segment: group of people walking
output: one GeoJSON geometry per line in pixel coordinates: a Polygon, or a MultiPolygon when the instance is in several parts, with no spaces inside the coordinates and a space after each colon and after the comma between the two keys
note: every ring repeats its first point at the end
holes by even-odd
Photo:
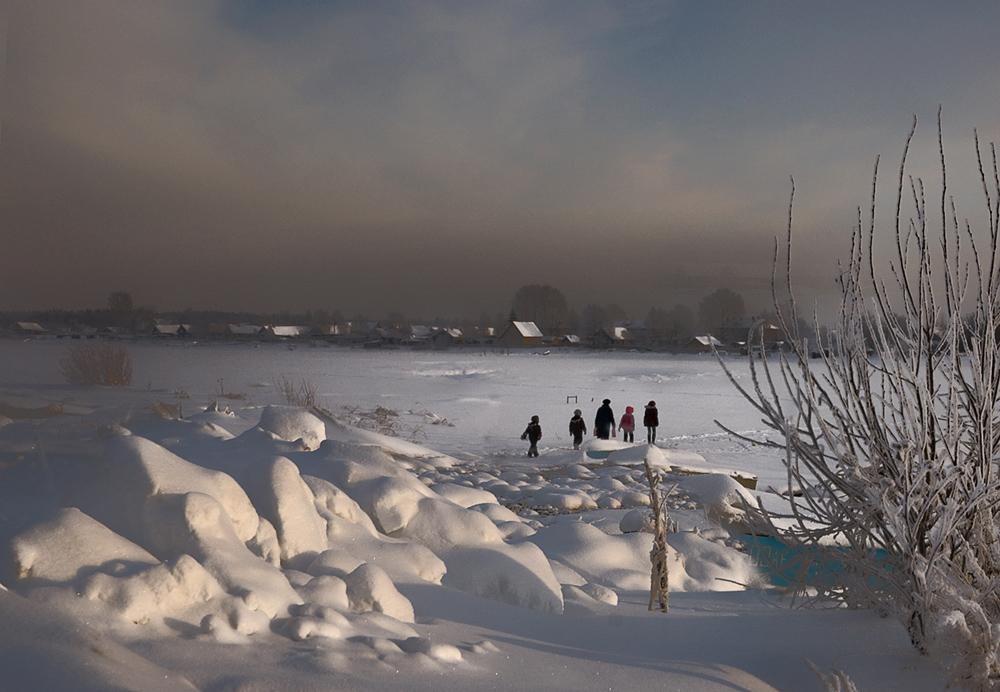
{"type": "MultiPolygon", "coordinates": [[[[609,399],[604,399],[596,414],[593,431],[595,436],[605,440],[616,436],[616,419],[609,399]]],[[[647,443],[654,444],[656,439],[656,430],[659,425],[656,403],[651,400],[645,407],[643,415],[643,424],[647,432],[647,443]]],[[[537,442],[542,438],[542,432],[538,416],[533,416],[521,437],[522,440],[527,440],[530,444],[528,456],[538,457],[537,442]]],[[[576,409],[569,423],[569,432],[573,439],[574,449],[579,449],[587,432],[587,427],[580,409],[576,409]]],[[[617,425],[617,429],[623,432],[622,440],[626,442],[634,442],[635,419],[633,406],[628,406],[617,425]]]]}

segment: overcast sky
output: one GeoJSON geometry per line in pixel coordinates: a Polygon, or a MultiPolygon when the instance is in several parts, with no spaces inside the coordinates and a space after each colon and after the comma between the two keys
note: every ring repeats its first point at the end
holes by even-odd
{"type": "MultiPolygon", "coordinates": [[[[912,160],[931,186],[941,179],[935,160],[937,109],[942,105],[950,185],[976,192],[973,127],[984,142],[1000,140],[1000,11],[995,3],[848,0],[835,2],[639,1],[343,2],[304,0],[8,0],[0,134],[0,309],[105,307],[111,290],[128,290],[138,306],[265,311],[325,309],[380,317],[393,310],[426,318],[506,312],[517,287],[535,282],[559,287],[574,307],[615,301],[636,317],[724,286],[753,297],[769,275],[774,236],[784,236],[791,175],[796,183],[794,277],[806,296],[833,289],[837,258],[846,255],[859,204],[867,209],[875,156],[882,154],[883,208],[892,208],[899,157],[914,114],[920,123],[912,160]]],[[[982,199],[971,195],[958,214],[978,222],[982,199]]]]}

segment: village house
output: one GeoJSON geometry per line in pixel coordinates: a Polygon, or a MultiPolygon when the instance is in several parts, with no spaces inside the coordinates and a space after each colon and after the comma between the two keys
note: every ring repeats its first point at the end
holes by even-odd
{"type": "Polygon", "coordinates": [[[543,334],[534,322],[512,321],[506,327],[500,337],[500,341],[503,345],[513,347],[522,347],[543,346],[543,334]]]}
{"type": "Polygon", "coordinates": [[[264,329],[264,334],[267,338],[275,340],[299,340],[307,338],[313,335],[314,331],[312,327],[308,326],[280,325],[270,325],[264,329]]]}
{"type": "Polygon", "coordinates": [[[22,335],[35,336],[51,334],[52,332],[43,328],[38,322],[17,322],[14,326],[12,330],[15,334],[22,335]]]}
{"type": "Polygon", "coordinates": [[[147,336],[158,338],[182,338],[188,336],[191,331],[191,325],[177,324],[167,324],[153,323],[147,332],[147,336]]]}
{"type": "Polygon", "coordinates": [[[258,325],[246,324],[242,324],[236,325],[232,324],[227,324],[224,333],[226,339],[247,340],[259,339],[264,334],[264,327],[258,325]]]}
{"type": "Polygon", "coordinates": [[[435,349],[446,349],[461,342],[462,337],[462,333],[459,329],[443,328],[435,331],[430,338],[430,342],[435,349]]]}
{"type": "Polygon", "coordinates": [[[601,349],[621,348],[630,344],[631,340],[631,336],[627,328],[623,327],[602,327],[595,332],[591,337],[591,344],[594,348],[601,349]]]}
{"type": "Polygon", "coordinates": [[[685,348],[689,351],[698,352],[707,352],[711,351],[713,347],[717,349],[723,347],[723,343],[711,335],[694,336],[688,343],[685,348]]]}
{"type": "MultiPolygon", "coordinates": [[[[719,340],[728,345],[735,346],[743,346],[746,342],[750,329],[761,320],[757,316],[737,319],[728,320],[718,327],[717,333],[719,340]]],[[[764,320],[760,327],[766,349],[773,344],[782,340],[782,332],[778,327],[764,320]]],[[[759,339],[760,335],[755,333],[754,340],[759,339]]]]}

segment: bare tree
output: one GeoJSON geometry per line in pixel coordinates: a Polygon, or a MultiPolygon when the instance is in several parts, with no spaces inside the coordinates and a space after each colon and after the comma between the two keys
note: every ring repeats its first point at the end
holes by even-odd
{"type": "Polygon", "coordinates": [[[125,291],[114,291],[109,295],[108,302],[108,306],[110,311],[115,318],[119,326],[126,326],[131,319],[134,309],[133,299],[130,293],[125,291]]]}
{"type": "Polygon", "coordinates": [[[646,326],[654,335],[656,339],[662,342],[675,342],[686,337],[693,336],[696,319],[692,310],[683,304],[677,303],[669,311],[658,308],[651,308],[646,317],[646,326]]]}
{"type": "Polygon", "coordinates": [[[522,321],[533,321],[544,333],[552,333],[553,329],[567,326],[570,316],[570,310],[567,302],[561,291],[549,285],[527,285],[520,287],[513,297],[511,311],[513,316],[522,321]]]}
{"type": "MultiPolygon", "coordinates": [[[[789,510],[771,514],[758,505],[753,518],[798,553],[800,578],[820,594],[899,617],[919,651],[933,654],[947,667],[952,683],[980,691],[1000,688],[997,643],[1000,639],[1000,419],[1000,358],[997,341],[1000,318],[1000,176],[992,144],[992,176],[984,173],[977,136],[976,147],[990,227],[984,238],[976,238],[968,221],[960,225],[948,191],[940,113],[938,141],[942,178],[939,210],[928,206],[923,181],[906,175],[906,159],[917,121],[907,139],[899,169],[894,231],[891,235],[888,280],[884,280],[876,254],[875,183],[867,225],[859,208],[850,258],[841,275],[842,300],[833,335],[828,332],[820,360],[810,360],[805,339],[792,338],[790,351],[771,361],[750,351],[751,384],[729,377],[778,436],[756,441],[784,449],[789,490],[789,510]],[[912,204],[912,218],[904,222],[903,203],[912,204]]],[[[783,285],[779,278],[779,245],[776,241],[772,292],[776,315],[787,334],[798,335],[796,307],[791,295],[792,208],[790,203],[783,285]]]]}
{"type": "Polygon", "coordinates": [[[698,315],[703,327],[710,331],[716,330],[726,321],[743,318],[745,309],[744,301],[741,295],[727,288],[719,288],[703,298],[700,302],[698,308],[698,315]]]}

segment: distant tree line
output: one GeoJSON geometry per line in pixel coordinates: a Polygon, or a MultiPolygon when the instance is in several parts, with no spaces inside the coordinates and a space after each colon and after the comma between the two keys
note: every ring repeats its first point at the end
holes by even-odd
{"type": "Polygon", "coordinates": [[[644,316],[631,315],[616,303],[603,304],[591,303],[585,305],[579,313],[572,309],[560,290],[550,285],[526,285],[518,289],[512,298],[510,320],[533,321],[545,334],[590,334],[602,328],[626,322],[643,321],[646,328],[658,330],[674,339],[679,339],[700,332],[711,333],[727,322],[747,317],[743,296],[728,288],[719,288],[708,294],[700,301],[696,312],[679,301],[669,308],[652,307],[644,316]]]}
{"type": "Polygon", "coordinates": [[[136,305],[130,293],[121,289],[111,292],[105,309],[66,310],[56,309],[0,312],[0,328],[20,322],[35,322],[43,325],[73,330],[87,328],[100,330],[111,327],[127,332],[140,333],[156,321],[190,325],[197,330],[203,330],[212,324],[296,325],[316,327],[335,324],[380,322],[383,326],[398,328],[419,324],[435,327],[462,327],[493,328],[499,332],[511,321],[534,322],[545,335],[577,334],[586,337],[603,328],[638,322],[667,341],[677,341],[702,333],[714,333],[725,322],[745,318],[746,309],[742,295],[728,288],[719,288],[703,297],[695,310],[683,303],[675,302],[671,307],[653,307],[644,315],[631,315],[617,303],[588,303],[577,312],[559,289],[550,285],[533,284],[520,287],[513,295],[509,312],[492,315],[483,310],[478,317],[421,319],[409,318],[399,311],[392,311],[380,319],[358,313],[348,317],[339,310],[315,309],[299,313],[286,311],[268,313],[243,311],[203,310],[158,311],[155,307],[136,305]]]}

